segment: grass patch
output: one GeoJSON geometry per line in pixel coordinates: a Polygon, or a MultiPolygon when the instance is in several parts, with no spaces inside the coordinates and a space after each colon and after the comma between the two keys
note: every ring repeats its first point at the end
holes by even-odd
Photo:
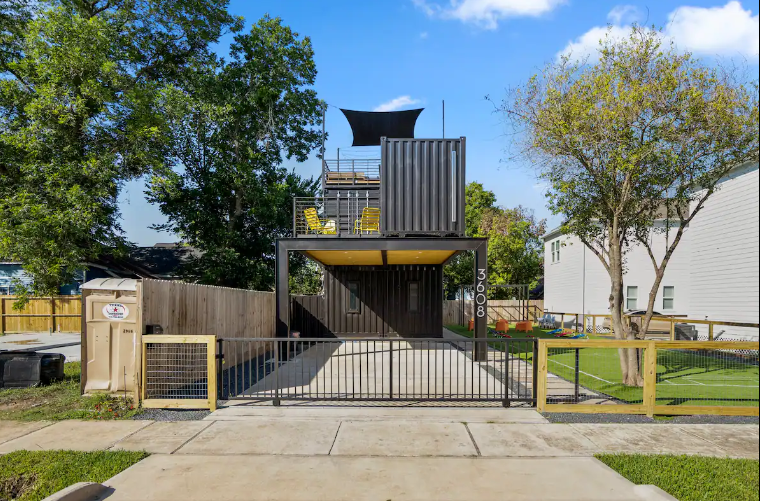
{"type": "Polygon", "coordinates": [[[5,500],[33,501],[40,500],[60,490],[78,482],[103,482],[149,455],[143,452],[115,451],[82,452],[72,451],[16,451],[0,457],[0,499],[5,500]]]}
{"type": "MultiPolygon", "coordinates": [[[[717,356],[708,352],[659,349],[657,353],[657,377],[656,400],[658,405],[686,405],[757,406],[760,401],[760,372],[756,359],[735,357],[723,354],[717,356]]],[[[602,348],[582,348],[579,352],[579,384],[587,389],[608,395],[625,403],[638,404],[643,401],[643,388],[623,385],[618,350],[602,348]]],[[[569,381],[575,381],[575,349],[553,348],[549,350],[548,365],[549,372],[569,381]]],[[[527,344],[518,344],[511,345],[511,353],[527,361],[532,361],[532,352],[527,344]]],[[[462,325],[446,325],[449,330],[470,338],[474,335],[462,325]]],[[[556,339],[546,330],[534,327],[532,335],[537,338],[556,339]]],[[[514,324],[510,324],[509,334],[516,338],[527,336],[513,330],[514,324]]],[[[504,343],[489,342],[489,346],[498,350],[504,350],[504,343]]],[[[604,337],[590,334],[590,338],[604,337]]]]}
{"type": "Polygon", "coordinates": [[[138,412],[130,399],[117,398],[104,395],[85,397],[80,395],[80,381],[81,365],[79,361],[64,364],[64,379],[45,386],[26,388],[4,389],[0,390],[0,419],[32,421],[41,420],[85,419],[119,419],[130,418],[138,412]]]}
{"type": "MultiPolygon", "coordinates": [[[[733,358],[729,359],[695,351],[667,350],[659,349],[657,353],[657,376],[656,399],[658,405],[700,405],[757,406],[760,395],[758,365],[747,359],[733,358]]],[[[641,403],[643,399],[643,388],[623,385],[618,350],[601,348],[582,348],[579,353],[580,366],[579,383],[583,387],[606,394],[628,403],[641,403]]],[[[552,373],[570,381],[574,381],[575,361],[575,349],[556,348],[549,351],[548,369],[552,373]]]]}
{"type": "Polygon", "coordinates": [[[711,500],[758,501],[759,478],[758,460],[690,456],[656,455],[601,454],[596,456],[601,461],[635,484],[654,484],[681,501],[706,501],[711,500]]]}

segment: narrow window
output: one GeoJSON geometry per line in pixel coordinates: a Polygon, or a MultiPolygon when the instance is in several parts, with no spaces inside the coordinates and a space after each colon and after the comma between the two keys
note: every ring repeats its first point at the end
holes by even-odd
{"type": "Polygon", "coordinates": [[[674,286],[663,286],[663,310],[673,310],[674,308],[675,289],[674,286]]]}
{"type": "Polygon", "coordinates": [[[409,290],[408,299],[408,306],[409,312],[414,313],[419,312],[419,282],[409,282],[408,286],[409,290]]]}
{"type": "Polygon", "coordinates": [[[637,302],[638,286],[627,286],[626,310],[637,310],[637,302]]]}
{"type": "Polygon", "coordinates": [[[359,312],[359,301],[358,297],[359,291],[359,282],[355,281],[349,281],[348,284],[348,294],[349,292],[348,301],[348,312],[359,312]]]}
{"type": "Polygon", "coordinates": [[[559,262],[560,262],[560,242],[558,239],[556,242],[556,261],[559,262]]]}

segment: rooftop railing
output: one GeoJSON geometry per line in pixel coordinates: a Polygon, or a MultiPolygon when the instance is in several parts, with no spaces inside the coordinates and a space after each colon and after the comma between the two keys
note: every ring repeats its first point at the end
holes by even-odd
{"type": "Polygon", "coordinates": [[[325,185],[343,186],[372,185],[379,185],[380,181],[380,159],[337,159],[335,160],[323,160],[323,181],[325,185]]]}
{"type": "Polygon", "coordinates": [[[293,236],[325,236],[329,237],[348,236],[379,236],[379,224],[372,230],[362,225],[362,215],[365,208],[380,209],[379,200],[375,198],[371,198],[366,190],[353,190],[342,192],[339,196],[319,197],[294,197],[293,202],[293,236]]]}

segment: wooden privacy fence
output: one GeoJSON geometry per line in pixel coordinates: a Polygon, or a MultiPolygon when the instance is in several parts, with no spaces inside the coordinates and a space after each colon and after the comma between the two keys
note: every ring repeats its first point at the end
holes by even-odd
{"type": "Polygon", "coordinates": [[[614,413],[655,415],[708,414],[758,416],[759,397],[758,354],[760,342],[716,341],[592,340],[543,339],[539,341],[538,360],[537,409],[542,412],[614,413]],[[634,349],[635,358],[642,368],[643,386],[624,385],[620,366],[621,348],[634,349]]]}
{"type": "MultiPolygon", "coordinates": [[[[271,292],[256,291],[185,283],[180,282],[145,279],[142,283],[143,324],[147,326],[159,325],[163,334],[176,335],[215,334],[221,339],[254,338],[274,338],[276,329],[275,294],[271,292]]],[[[234,366],[247,363],[272,351],[273,344],[261,345],[257,351],[238,352],[239,344],[231,343],[220,348],[226,359],[221,361],[222,371],[228,370],[234,366]]]]}
{"type": "Polygon", "coordinates": [[[141,398],[143,408],[175,408],[216,410],[217,402],[217,394],[216,335],[151,335],[142,337],[143,344],[142,357],[142,372],[141,398]]]}
{"type": "Polygon", "coordinates": [[[17,300],[15,296],[0,296],[0,335],[13,333],[42,332],[81,333],[81,296],[72,295],[70,296],[34,297],[20,310],[15,310],[13,307],[17,300]]]}
{"type": "MultiPolygon", "coordinates": [[[[511,322],[514,321],[525,320],[536,322],[543,314],[544,300],[488,300],[488,324],[494,323],[500,319],[504,319],[511,322]],[[527,319],[523,318],[527,315],[527,319]]],[[[474,315],[473,304],[473,300],[444,300],[443,311],[443,321],[444,325],[450,324],[465,325],[474,315]]]]}
{"type": "MultiPolygon", "coordinates": [[[[684,325],[707,325],[706,341],[712,341],[716,339],[715,328],[720,326],[748,329],[760,329],[760,324],[754,323],[698,319],[691,319],[684,315],[654,315],[650,324],[649,333],[658,332],[668,334],[669,340],[674,341],[678,340],[677,332],[679,324],[684,325]],[[666,330],[662,329],[663,324],[666,330]]],[[[547,311],[545,314],[554,316],[556,321],[560,327],[573,327],[577,332],[584,328],[587,333],[605,333],[611,331],[612,316],[608,314],[589,314],[547,311]]],[[[634,323],[640,324],[642,317],[626,315],[622,318],[628,324],[634,323]]]]}

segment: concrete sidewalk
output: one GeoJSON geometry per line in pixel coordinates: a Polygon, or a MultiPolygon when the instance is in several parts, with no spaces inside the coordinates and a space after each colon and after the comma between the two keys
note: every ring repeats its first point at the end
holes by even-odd
{"type": "Polygon", "coordinates": [[[154,454],[106,482],[114,490],[108,501],[133,499],[156,500],[172,499],[333,500],[594,500],[664,500],[655,493],[643,491],[592,457],[597,452],[665,453],[758,458],[759,433],[756,425],[593,424],[550,424],[534,410],[479,408],[387,408],[235,406],[221,409],[201,421],[177,422],[130,421],[65,421],[54,423],[0,422],[0,451],[54,449],[96,450],[109,449],[144,450],[154,454]]]}
{"type": "Polygon", "coordinates": [[[759,434],[757,425],[593,424],[549,424],[535,411],[524,409],[433,409],[299,408],[250,407],[221,409],[201,421],[159,422],[147,421],[63,421],[55,423],[0,422],[0,454],[22,449],[33,450],[58,449],[88,450],[115,449],[143,450],[153,453],[191,455],[219,455],[238,454],[255,455],[411,457],[589,457],[597,453],[659,453],[751,458],[758,459],[759,434]]]}

